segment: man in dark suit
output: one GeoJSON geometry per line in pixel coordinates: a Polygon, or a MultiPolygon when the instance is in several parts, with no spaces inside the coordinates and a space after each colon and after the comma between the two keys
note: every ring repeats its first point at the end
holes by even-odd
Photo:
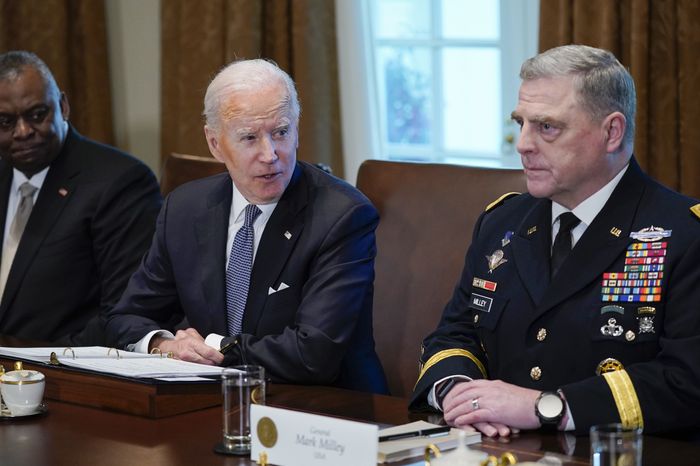
{"type": "Polygon", "coordinates": [[[60,91],[49,69],[36,55],[26,52],[8,52],[0,56],[0,215],[2,242],[0,262],[0,334],[67,345],[87,345],[104,344],[103,328],[107,309],[116,303],[149,243],[161,199],[156,178],[145,165],[128,155],[82,137],[68,123],[69,107],[66,95],[60,91]]]}
{"type": "Polygon", "coordinates": [[[372,305],[377,211],[361,193],[351,186],[310,165],[296,160],[299,108],[295,87],[289,76],[273,64],[262,59],[231,63],[212,80],[205,95],[205,133],[212,155],[225,164],[229,172],[183,185],[168,197],[158,219],[153,245],[112,313],[107,327],[117,346],[144,352],[156,347],[185,360],[221,365],[252,364],[264,366],[273,380],[296,383],[327,384],[383,393],[387,389],[372,337],[372,305]],[[184,317],[189,327],[174,334],[166,331],[184,317]]]}
{"type": "Polygon", "coordinates": [[[643,427],[646,432],[697,431],[700,417],[700,267],[700,204],[668,189],[643,174],[632,155],[636,98],[633,79],[610,52],[583,46],[566,46],[552,49],[526,61],[521,68],[522,83],[513,119],[522,127],[517,148],[522,157],[529,193],[502,200],[482,215],[477,223],[462,276],[437,328],[423,343],[422,368],[410,405],[415,409],[429,407],[443,410],[447,423],[458,426],[472,425],[487,435],[507,435],[513,430],[545,427],[587,433],[591,425],[618,422],[629,428],[643,427]]]}

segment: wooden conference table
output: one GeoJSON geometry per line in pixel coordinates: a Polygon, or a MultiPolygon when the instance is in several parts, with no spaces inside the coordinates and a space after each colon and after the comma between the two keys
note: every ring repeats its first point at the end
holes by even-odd
{"type": "MultiPolygon", "coordinates": [[[[48,410],[46,414],[34,417],[0,421],[0,465],[54,465],[58,466],[105,465],[161,465],[165,466],[192,465],[244,465],[255,464],[251,459],[217,455],[211,448],[221,438],[222,420],[221,406],[216,406],[156,419],[78,405],[49,399],[46,403],[48,410]]],[[[368,394],[327,387],[311,387],[271,384],[268,389],[267,405],[293,409],[379,424],[383,427],[423,419],[440,423],[424,414],[413,414],[406,411],[407,401],[401,398],[368,394]]],[[[486,439],[476,447],[499,456],[506,451],[512,452],[522,461],[539,459],[546,453],[560,459],[563,465],[589,465],[589,438],[570,435],[530,432],[521,434],[506,441],[486,439]]],[[[689,443],[644,436],[644,465],[687,465],[700,464],[700,447],[689,443]]],[[[406,465],[423,465],[422,459],[417,458],[394,464],[406,465]]],[[[99,382],[109,377],[101,375],[89,375],[99,382]]],[[[184,403],[188,394],[181,394],[184,403]]]]}

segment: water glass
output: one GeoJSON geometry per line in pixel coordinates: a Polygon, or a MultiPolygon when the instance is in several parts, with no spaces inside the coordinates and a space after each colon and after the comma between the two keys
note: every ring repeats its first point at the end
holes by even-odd
{"type": "Polygon", "coordinates": [[[265,404],[265,381],[264,368],[259,366],[246,365],[244,366],[235,366],[225,369],[222,374],[223,408],[223,449],[226,453],[240,455],[249,455],[251,448],[251,435],[250,408],[251,404],[265,404]]]}
{"type": "Polygon", "coordinates": [[[590,432],[591,454],[591,464],[594,466],[642,466],[642,430],[638,428],[631,429],[623,427],[622,424],[606,424],[591,427],[590,432]]]}

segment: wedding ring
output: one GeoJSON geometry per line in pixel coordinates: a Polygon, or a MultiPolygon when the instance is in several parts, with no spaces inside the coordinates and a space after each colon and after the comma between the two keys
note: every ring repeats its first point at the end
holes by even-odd
{"type": "Polygon", "coordinates": [[[475,398],[471,400],[471,403],[474,411],[480,409],[478,398],[475,398]]]}

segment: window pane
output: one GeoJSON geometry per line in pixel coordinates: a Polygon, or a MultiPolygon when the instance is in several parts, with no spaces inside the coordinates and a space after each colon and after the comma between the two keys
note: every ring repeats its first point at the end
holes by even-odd
{"type": "Polygon", "coordinates": [[[430,54],[428,49],[424,47],[380,47],[378,51],[378,76],[380,104],[383,108],[384,128],[386,128],[385,141],[391,144],[428,144],[431,140],[431,93],[430,54]]]}
{"type": "Polygon", "coordinates": [[[443,69],[443,120],[445,149],[449,151],[476,152],[499,155],[501,146],[501,96],[500,51],[497,47],[474,48],[470,47],[459,48],[455,47],[447,47],[442,51],[443,69]]]}
{"type": "Polygon", "coordinates": [[[424,39],[430,37],[430,4],[429,0],[375,0],[371,2],[375,10],[373,16],[374,22],[375,36],[380,39],[424,39]]]}
{"type": "Polygon", "coordinates": [[[499,40],[499,0],[442,0],[442,33],[444,38],[455,39],[499,40]]]}

